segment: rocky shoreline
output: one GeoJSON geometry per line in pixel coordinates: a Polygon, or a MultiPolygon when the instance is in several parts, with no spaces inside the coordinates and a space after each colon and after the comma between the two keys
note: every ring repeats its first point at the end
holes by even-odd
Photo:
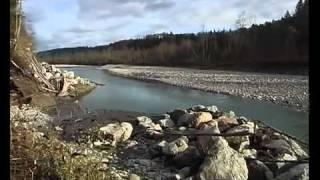
{"type": "Polygon", "coordinates": [[[183,68],[179,68],[148,66],[113,65],[107,65],[102,67],[108,72],[115,75],[141,80],[155,81],[177,86],[196,89],[206,91],[230,95],[240,96],[246,98],[265,100],[285,106],[300,111],[309,112],[309,90],[308,85],[309,83],[308,76],[283,75],[277,74],[250,73],[242,72],[209,70],[203,70],[183,68]]]}
{"type": "MultiPolygon", "coordinates": [[[[70,162],[78,162],[72,165],[81,168],[94,168],[99,175],[94,179],[104,179],[108,178],[120,180],[124,179],[135,180],[145,179],[166,180],[178,180],[183,179],[187,180],[236,179],[288,179],[292,178],[309,179],[309,171],[308,154],[303,146],[285,135],[279,133],[258,124],[244,117],[237,117],[234,112],[220,112],[216,106],[207,106],[198,105],[185,109],[176,109],[161,115],[145,115],[131,114],[117,116],[116,113],[110,116],[94,116],[90,115],[65,119],[59,119],[49,116],[30,106],[24,106],[20,108],[13,106],[10,111],[12,126],[26,128],[25,132],[30,131],[34,138],[33,142],[39,144],[44,140],[49,147],[46,139],[50,138],[64,145],[63,155],[71,158],[70,162]],[[79,129],[73,129],[73,135],[67,141],[63,140],[69,127],[79,127],[79,129]],[[56,138],[46,135],[52,131],[58,134],[56,138]],[[94,122],[95,126],[81,126],[87,122],[94,122]],[[80,162],[71,159],[82,158],[80,162]],[[16,121],[22,117],[25,121],[16,121]],[[94,164],[87,166],[89,162],[94,164]]],[[[58,156],[53,158],[59,159],[58,156]]]]}

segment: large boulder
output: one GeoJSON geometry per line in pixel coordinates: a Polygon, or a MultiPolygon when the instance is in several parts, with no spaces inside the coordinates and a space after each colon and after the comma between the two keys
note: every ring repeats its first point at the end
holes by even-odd
{"type": "Polygon", "coordinates": [[[240,180],[248,180],[248,171],[245,159],[236,151],[230,147],[228,145],[227,141],[221,137],[212,137],[213,141],[207,146],[209,146],[207,154],[202,164],[199,169],[199,176],[201,180],[210,180],[214,179],[225,180],[235,179],[240,180]]]}
{"type": "Polygon", "coordinates": [[[274,180],[305,180],[309,180],[309,164],[305,163],[307,164],[300,164],[295,166],[291,168],[287,171],[276,176],[274,180]]]}
{"type": "Polygon", "coordinates": [[[163,154],[172,156],[184,151],[188,148],[188,138],[185,136],[183,136],[169,143],[166,143],[162,149],[163,154]]]}
{"type": "Polygon", "coordinates": [[[195,105],[190,108],[192,111],[198,112],[201,111],[205,111],[206,109],[207,108],[203,105],[195,105]]]}
{"type": "Polygon", "coordinates": [[[120,123],[112,123],[107,125],[100,128],[100,132],[105,140],[108,140],[114,143],[118,142],[122,142],[128,140],[130,137],[133,130],[133,128],[131,124],[127,122],[124,122],[120,123]]]}

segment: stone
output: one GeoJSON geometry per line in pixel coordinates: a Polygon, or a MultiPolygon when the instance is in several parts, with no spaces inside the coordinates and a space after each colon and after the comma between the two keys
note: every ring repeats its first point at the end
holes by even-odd
{"type": "Polygon", "coordinates": [[[53,74],[49,72],[46,72],[45,75],[46,79],[48,79],[48,80],[52,78],[53,76],[53,74]]]}
{"type": "Polygon", "coordinates": [[[219,130],[222,132],[234,126],[238,125],[238,121],[234,118],[230,118],[225,116],[223,116],[219,117],[218,119],[216,119],[218,122],[219,130]]]}
{"type": "Polygon", "coordinates": [[[135,174],[130,174],[129,179],[130,180],[140,180],[141,179],[140,176],[139,176],[135,174]]]}
{"type": "Polygon", "coordinates": [[[179,174],[181,178],[185,178],[190,175],[191,171],[191,168],[189,167],[185,167],[181,169],[178,171],[178,175],[179,174]]]}
{"type": "Polygon", "coordinates": [[[61,77],[61,74],[59,73],[55,73],[54,78],[58,79],[59,78],[61,77]]]}
{"type": "Polygon", "coordinates": [[[217,179],[222,180],[228,180],[232,179],[243,180],[248,180],[248,171],[245,160],[238,152],[233,149],[229,147],[227,141],[221,137],[212,137],[213,141],[207,146],[209,146],[207,154],[202,164],[199,169],[199,176],[201,180],[217,179]]]}
{"type": "MultiPolygon", "coordinates": [[[[199,149],[202,154],[206,154],[208,151],[209,146],[208,148],[209,143],[214,143],[211,141],[215,141],[215,137],[211,136],[197,136],[197,140],[199,149]]],[[[215,121],[214,121],[210,124],[204,124],[199,131],[199,133],[212,133],[219,134],[220,132],[218,127],[218,123],[215,121]]]]}
{"type": "Polygon", "coordinates": [[[291,148],[291,147],[288,142],[284,139],[272,139],[268,142],[269,141],[264,141],[260,143],[260,146],[274,150],[276,154],[282,154],[286,153],[292,155],[294,155],[294,153],[291,148]]]}
{"type": "Polygon", "coordinates": [[[255,161],[249,161],[247,164],[248,172],[248,180],[273,180],[273,176],[274,176],[272,171],[262,162],[257,160],[253,160],[255,161]]]}
{"type": "Polygon", "coordinates": [[[257,158],[257,150],[253,149],[244,149],[241,151],[240,152],[243,156],[245,158],[257,158]]]}
{"type": "Polygon", "coordinates": [[[218,111],[218,110],[217,106],[213,105],[209,106],[207,106],[206,109],[206,111],[213,113],[219,112],[218,111]]]}
{"type": "MultiPolygon", "coordinates": [[[[225,138],[228,142],[230,146],[239,151],[240,151],[247,146],[250,145],[249,136],[232,136],[228,137],[225,137],[225,138]]],[[[246,124],[244,124],[231,128],[225,132],[226,134],[230,133],[254,133],[254,124],[250,122],[249,124],[249,122],[246,124]]]]}
{"type": "Polygon", "coordinates": [[[186,150],[188,147],[188,140],[186,136],[183,136],[169,143],[165,144],[165,145],[162,149],[163,154],[168,155],[170,156],[175,155],[186,150]]]}
{"type": "Polygon", "coordinates": [[[112,123],[100,128],[100,132],[102,133],[105,140],[109,140],[113,142],[113,141],[117,142],[121,142],[125,141],[130,138],[133,128],[131,124],[127,122],[124,122],[120,123],[112,123]]]}
{"type": "Polygon", "coordinates": [[[176,123],[177,123],[178,119],[183,115],[186,113],[187,113],[187,111],[183,109],[176,109],[171,112],[166,113],[169,114],[171,119],[176,123]]]}
{"type": "MultiPolygon", "coordinates": [[[[286,154],[281,154],[276,157],[276,160],[282,161],[285,160],[296,160],[298,159],[294,156],[289,154],[284,153],[286,154]]],[[[277,169],[279,169],[285,165],[285,162],[277,162],[276,165],[277,169]]]]}
{"type": "Polygon", "coordinates": [[[176,126],[189,126],[194,118],[195,118],[195,113],[191,112],[193,113],[186,113],[179,117],[179,118],[176,124],[178,125],[176,126]]]}
{"type": "Polygon", "coordinates": [[[170,119],[166,119],[168,118],[159,120],[159,123],[161,127],[166,128],[171,128],[175,126],[175,123],[170,119]]]}
{"type": "Polygon", "coordinates": [[[307,164],[300,164],[295,166],[291,168],[287,171],[283,173],[280,174],[273,179],[276,180],[293,180],[291,179],[300,180],[309,180],[309,164],[305,163],[307,164]]]}
{"type": "Polygon", "coordinates": [[[202,159],[202,157],[199,151],[196,147],[192,146],[189,146],[185,151],[181,152],[176,155],[175,156],[172,160],[175,166],[179,167],[180,168],[187,166],[189,166],[200,163],[200,162],[202,159]]]}
{"type": "Polygon", "coordinates": [[[177,129],[180,131],[185,131],[187,128],[185,126],[181,126],[177,129]]]}
{"type": "Polygon", "coordinates": [[[51,69],[53,73],[57,71],[56,67],[53,65],[51,65],[51,69]]]}
{"type": "Polygon", "coordinates": [[[205,123],[211,121],[212,119],[212,115],[210,113],[206,112],[198,112],[194,113],[193,119],[191,121],[191,127],[198,128],[198,127],[201,123],[205,123]]]}
{"type": "Polygon", "coordinates": [[[56,126],[55,129],[57,131],[63,131],[63,130],[60,126],[56,126]]]}
{"type": "Polygon", "coordinates": [[[194,105],[196,106],[192,106],[190,109],[193,111],[197,112],[206,110],[206,107],[203,105],[194,105]]]}

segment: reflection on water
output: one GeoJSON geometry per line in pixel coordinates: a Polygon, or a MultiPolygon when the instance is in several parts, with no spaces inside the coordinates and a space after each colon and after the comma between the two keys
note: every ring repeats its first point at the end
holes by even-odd
{"type": "Polygon", "coordinates": [[[124,78],[111,75],[100,69],[93,67],[73,67],[67,69],[74,71],[77,75],[89,78],[97,82],[105,84],[104,86],[99,86],[93,91],[81,99],[81,102],[90,109],[104,109],[141,112],[158,113],[164,113],[178,107],[183,108],[187,108],[195,104],[212,105],[217,105],[219,110],[228,111],[233,110],[237,116],[245,116],[249,118],[257,119],[306,141],[309,139],[308,134],[309,131],[308,126],[309,122],[308,113],[298,112],[269,102],[246,99],[238,97],[223,95],[177,87],[159,83],[153,83],[134,80],[124,78]]]}

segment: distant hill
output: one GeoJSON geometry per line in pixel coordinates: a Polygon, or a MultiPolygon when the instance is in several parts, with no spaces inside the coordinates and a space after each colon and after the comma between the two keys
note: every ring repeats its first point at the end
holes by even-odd
{"type": "Polygon", "coordinates": [[[281,19],[259,25],[254,24],[249,28],[241,27],[235,30],[212,32],[200,32],[196,34],[178,34],[166,33],[149,35],[140,39],[132,39],[119,41],[105,46],[68,48],[56,49],[40,52],[36,55],[42,60],[50,63],[59,64],[82,64],[99,65],[112,63],[113,64],[159,65],[172,66],[188,66],[213,67],[263,67],[267,66],[271,67],[285,66],[308,67],[309,31],[309,5],[308,0],[302,1],[300,0],[297,5],[295,13],[292,15],[287,11],[281,19]]]}

